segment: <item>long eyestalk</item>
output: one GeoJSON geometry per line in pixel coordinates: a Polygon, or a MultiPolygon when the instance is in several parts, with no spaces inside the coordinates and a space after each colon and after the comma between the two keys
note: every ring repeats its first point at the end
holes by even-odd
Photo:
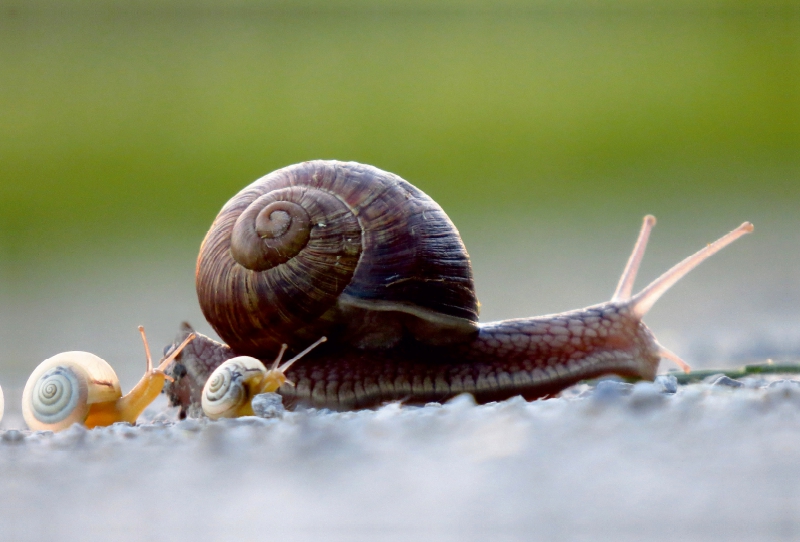
{"type": "Polygon", "coordinates": [[[168,356],[162,360],[158,366],[154,367],[148,343],[142,326],[138,326],[144,343],[146,358],[146,371],[143,377],[130,392],[114,402],[98,403],[92,406],[84,423],[87,427],[106,426],[120,421],[134,424],[145,408],[151,404],[162,390],[165,381],[168,377],[164,374],[164,370],[180,353],[187,344],[195,338],[195,333],[191,334],[168,356]]]}
{"type": "MultiPolygon", "coordinates": [[[[627,303],[633,315],[640,319],[647,313],[664,293],[693,269],[708,258],[743,235],[752,232],[754,228],[751,223],[746,222],[734,230],[679,263],[651,283],[632,298],[631,293],[652,229],[656,223],[655,216],[647,215],[644,219],[642,227],[632,253],[627,263],[611,301],[613,303],[627,303]]],[[[675,363],[688,374],[692,368],[678,356],[660,344],[656,343],[658,355],[675,363]]]]}
{"type": "Polygon", "coordinates": [[[322,343],[327,341],[327,337],[323,336],[318,340],[293,358],[278,366],[287,347],[287,344],[282,345],[281,351],[274,361],[271,367],[265,375],[261,383],[259,393],[264,393],[275,392],[285,383],[293,386],[294,383],[286,379],[285,372],[296,362],[322,343]]]}
{"type": "Polygon", "coordinates": [[[632,253],[627,263],[611,301],[613,302],[622,301],[626,301],[631,298],[632,290],[640,265],[644,255],[649,238],[651,232],[656,223],[656,218],[652,215],[647,215],[644,218],[642,227],[632,253]]]}
{"type": "Polygon", "coordinates": [[[750,222],[745,222],[739,227],[680,262],[651,283],[631,299],[631,312],[641,318],[648,312],[663,294],[682,278],[706,259],[744,235],[753,231],[754,227],[750,222]]]}

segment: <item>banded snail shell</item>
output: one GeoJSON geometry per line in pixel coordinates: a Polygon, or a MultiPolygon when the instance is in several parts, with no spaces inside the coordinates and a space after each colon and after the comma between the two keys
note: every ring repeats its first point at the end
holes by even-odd
{"type": "Polygon", "coordinates": [[[32,430],[48,430],[57,431],[85,421],[92,404],[114,401],[123,396],[117,376],[109,364],[100,358],[88,352],[73,351],[61,353],[42,362],[30,376],[23,391],[22,402],[22,410],[25,421],[32,430]]]}
{"type": "Polygon", "coordinates": [[[240,356],[229,360],[218,367],[207,380],[202,392],[201,403],[203,410],[208,417],[212,419],[253,415],[250,401],[254,394],[253,392],[268,371],[262,362],[252,357],[240,356]]]}
{"type": "Polygon", "coordinates": [[[283,168],[263,177],[238,193],[223,207],[202,244],[197,264],[196,285],[202,312],[218,334],[238,354],[270,358],[282,343],[309,342],[321,335],[341,335],[361,347],[388,348],[408,332],[422,342],[438,344],[465,340],[477,333],[478,308],[470,261],[457,229],[437,203],[398,176],[367,165],[329,161],[311,161],[283,168]]]}

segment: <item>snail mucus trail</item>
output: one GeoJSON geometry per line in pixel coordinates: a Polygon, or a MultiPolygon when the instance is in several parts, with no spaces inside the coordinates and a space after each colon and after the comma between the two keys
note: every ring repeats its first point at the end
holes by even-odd
{"type": "MultiPolygon", "coordinates": [[[[288,406],[298,404],[342,410],[377,406],[388,401],[415,403],[443,401],[463,392],[471,393],[480,404],[519,395],[530,400],[554,394],[579,381],[610,374],[652,380],[663,357],[689,371],[688,365],[660,344],[641,320],[663,294],[698,264],[754,228],[747,222],[673,267],[634,296],[632,287],[656,218],[646,215],[637,241],[610,302],[558,314],[478,324],[470,260],[454,226],[433,199],[397,176],[366,165],[316,160],[278,170],[249,185],[223,207],[202,244],[197,266],[197,292],[204,315],[227,345],[198,334],[167,371],[176,381],[165,386],[172,403],[190,415],[198,414],[201,390],[212,371],[226,360],[242,354],[270,361],[284,341],[296,352],[324,333],[330,340],[289,369],[285,376],[297,384],[278,389],[288,406]],[[321,261],[328,266],[306,278],[300,274],[321,261]],[[325,289],[334,291],[327,306],[321,302],[325,289]],[[406,223],[398,227],[393,221],[399,213],[406,223]],[[422,262],[432,254],[440,259],[432,263],[422,262]],[[301,287],[287,293],[286,285],[301,287]]],[[[178,341],[193,331],[185,324],[178,341]]]]}

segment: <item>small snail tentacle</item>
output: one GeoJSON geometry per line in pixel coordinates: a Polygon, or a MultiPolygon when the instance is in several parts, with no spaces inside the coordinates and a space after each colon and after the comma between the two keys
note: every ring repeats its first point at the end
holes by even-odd
{"type": "Polygon", "coordinates": [[[146,357],[146,371],[144,375],[129,393],[117,400],[113,409],[113,416],[118,419],[114,421],[126,421],[134,425],[136,420],[161,392],[164,386],[165,380],[172,379],[164,371],[180,353],[185,346],[197,336],[192,333],[172,352],[161,361],[158,366],[154,368],[143,326],[138,326],[145,347],[146,357]]]}
{"type": "Polygon", "coordinates": [[[280,360],[288,345],[284,344],[279,355],[276,359],[265,377],[265,381],[270,383],[264,385],[264,393],[276,391],[284,383],[294,387],[295,383],[285,378],[285,372],[297,361],[309,353],[319,345],[327,341],[327,337],[323,336],[304,350],[278,367],[280,360]],[[274,389],[267,389],[273,387],[274,385],[274,389]]]}

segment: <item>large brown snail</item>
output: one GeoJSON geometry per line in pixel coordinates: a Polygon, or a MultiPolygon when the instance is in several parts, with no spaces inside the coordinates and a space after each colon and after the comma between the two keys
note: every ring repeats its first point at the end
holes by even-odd
{"type": "Polygon", "coordinates": [[[662,294],[698,264],[754,227],[747,222],[672,268],[634,296],[633,285],[655,218],[646,216],[637,242],[611,301],[583,309],[546,316],[480,323],[470,261],[455,225],[432,199],[400,177],[367,165],[329,161],[313,161],[286,167],[263,177],[241,191],[223,207],[202,244],[197,263],[196,284],[200,305],[207,320],[227,345],[199,335],[168,370],[176,380],[166,388],[174,404],[198,409],[202,390],[211,372],[228,358],[244,355],[271,361],[285,342],[296,352],[324,334],[330,340],[285,373],[297,386],[278,389],[286,401],[336,409],[368,407],[395,400],[417,403],[441,401],[467,391],[480,403],[521,395],[529,400],[555,393],[581,380],[609,374],[653,380],[661,358],[670,359],[688,371],[688,366],[659,343],[641,320],[662,294]]]}
{"type": "Polygon", "coordinates": [[[90,428],[110,425],[116,422],[126,422],[134,424],[140,415],[162,391],[165,379],[170,378],[163,371],[195,336],[190,333],[182,343],[164,358],[158,366],[154,367],[143,327],[139,326],[146,353],[146,370],[144,376],[130,392],[123,396],[117,375],[108,363],[94,354],[80,351],[63,352],[45,360],[30,375],[23,392],[22,401],[22,414],[30,430],[44,430],[57,431],[68,428],[75,423],[81,423],[90,428]]]}

